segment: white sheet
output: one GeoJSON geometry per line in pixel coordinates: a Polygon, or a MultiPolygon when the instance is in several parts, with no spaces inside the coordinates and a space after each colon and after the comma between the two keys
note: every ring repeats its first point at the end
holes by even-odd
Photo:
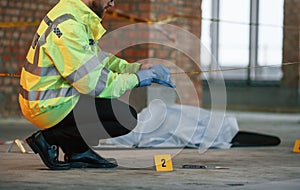
{"type": "Polygon", "coordinates": [[[121,147],[171,147],[208,148],[214,148],[227,149],[231,147],[230,142],[239,130],[237,122],[235,117],[231,117],[218,114],[212,114],[211,112],[198,107],[183,105],[167,105],[159,100],[155,100],[146,108],[142,110],[142,112],[138,114],[138,123],[135,129],[130,133],[120,137],[101,140],[97,148],[110,146],[121,147]],[[211,118],[212,115],[219,117],[220,118],[211,118]],[[213,122],[218,120],[222,122],[213,122]]]}

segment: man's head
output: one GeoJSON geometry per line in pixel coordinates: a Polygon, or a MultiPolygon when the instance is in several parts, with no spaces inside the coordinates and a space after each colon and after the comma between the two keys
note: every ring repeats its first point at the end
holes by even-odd
{"type": "Polygon", "coordinates": [[[104,14],[105,13],[108,8],[109,10],[109,8],[114,6],[114,0],[81,0],[92,10],[101,18],[103,18],[104,14]]]}

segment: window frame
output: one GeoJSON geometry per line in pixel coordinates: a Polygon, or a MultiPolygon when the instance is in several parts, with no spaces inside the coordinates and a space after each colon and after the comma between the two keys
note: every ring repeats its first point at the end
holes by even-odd
{"type": "MultiPolygon", "coordinates": [[[[249,50],[248,67],[254,67],[258,66],[259,42],[259,24],[260,14],[259,16],[260,9],[259,11],[260,0],[250,0],[250,15],[249,26],[250,24],[249,31],[249,50]]],[[[223,21],[220,21],[220,0],[208,0],[211,1],[211,20],[212,21],[211,25],[210,34],[211,38],[210,51],[214,57],[215,61],[219,64],[219,58],[220,28],[219,23],[223,21]]],[[[256,79],[255,74],[255,69],[248,69],[246,79],[228,79],[224,78],[226,85],[235,86],[280,86],[281,81],[280,79],[276,80],[262,80],[256,79]]],[[[203,76],[202,79],[204,85],[208,82],[203,76]]],[[[210,69],[215,70],[214,66],[210,66],[209,70],[210,69]]],[[[207,76],[213,79],[213,74],[207,76]]]]}

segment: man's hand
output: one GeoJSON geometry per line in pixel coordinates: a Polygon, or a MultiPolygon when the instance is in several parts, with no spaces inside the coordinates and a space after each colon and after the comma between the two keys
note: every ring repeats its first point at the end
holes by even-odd
{"type": "Polygon", "coordinates": [[[137,86],[142,87],[149,86],[151,85],[153,81],[153,77],[155,77],[155,73],[154,75],[153,70],[149,69],[144,69],[146,70],[140,70],[136,72],[136,76],[137,76],[139,81],[139,85],[137,86]]]}
{"type": "Polygon", "coordinates": [[[135,74],[138,76],[139,82],[139,86],[141,87],[146,86],[150,86],[152,82],[163,85],[168,87],[175,88],[176,88],[175,84],[173,82],[170,77],[170,73],[169,69],[161,65],[154,65],[150,63],[146,63],[141,65],[140,70],[135,74]]]}
{"type": "Polygon", "coordinates": [[[152,70],[154,74],[153,82],[156,83],[169,87],[174,88],[176,88],[175,84],[173,82],[170,77],[170,73],[169,69],[163,66],[159,65],[153,65],[150,70],[152,70]]]}

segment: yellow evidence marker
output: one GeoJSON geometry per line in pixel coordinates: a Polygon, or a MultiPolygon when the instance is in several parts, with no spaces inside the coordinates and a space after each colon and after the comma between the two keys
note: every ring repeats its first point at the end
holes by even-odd
{"type": "Polygon", "coordinates": [[[296,153],[300,153],[300,140],[296,140],[294,145],[293,152],[296,153]]]}
{"type": "Polygon", "coordinates": [[[154,160],[156,168],[156,171],[161,172],[159,171],[163,172],[168,171],[173,171],[173,168],[171,156],[170,154],[164,154],[160,155],[156,155],[154,156],[154,160]]]}

